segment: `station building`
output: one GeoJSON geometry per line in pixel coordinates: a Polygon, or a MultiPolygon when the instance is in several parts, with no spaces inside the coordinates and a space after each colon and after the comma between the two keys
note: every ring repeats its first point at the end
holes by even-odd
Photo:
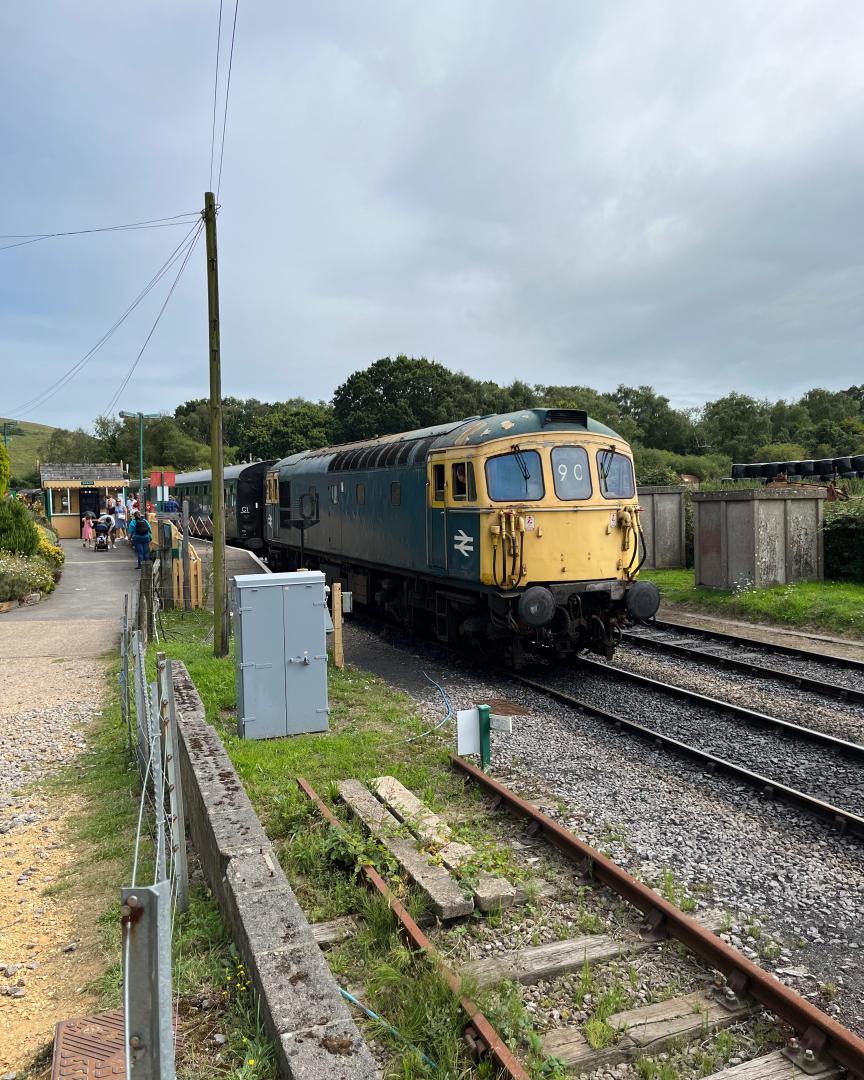
{"type": "Polygon", "coordinates": [[[41,483],[45,513],[60,538],[72,539],[81,537],[82,517],[88,511],[98,516],[106,506],[109,497],[125,497],[128,483],[121,465],[113,463],[81,464],[46,463],[40,466],[41,483]]]}

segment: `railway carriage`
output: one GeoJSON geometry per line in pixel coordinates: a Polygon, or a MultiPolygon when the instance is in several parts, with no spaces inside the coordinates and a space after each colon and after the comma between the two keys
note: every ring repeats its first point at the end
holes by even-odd
{"type": "Polygon", "coordinates": [[[526,647],[543,647],[564,655],[586,649],[610,656],[625,623],[654,615],[660,600],[655,585],[636,580],[643,553],[631,451],[624,439],[578,409],[528,409],[296,454],[267,468],[265,542],[273,569],[316,567],[351,590],[357,603],[384,611],[407,627],[429,622],[440,640],[467,642],[483,651],[505,648],[518,664],[526,647]]]}
{"type": "MultiPolygon", "coordinates": [[[[272,460],[229,466],[224,469],[226,540],[230,543],[257,551],[264,548],[264,505],[263,500],[264,480],[267,469],[276,462],[272,460]]],[[[195,532],[209,539],[213,530],[210,525],[212,510],[212,475],[210,470],[177,474],[172,492],[179,503],[188,498],[190,515],[195,521],[195,532]]]]}

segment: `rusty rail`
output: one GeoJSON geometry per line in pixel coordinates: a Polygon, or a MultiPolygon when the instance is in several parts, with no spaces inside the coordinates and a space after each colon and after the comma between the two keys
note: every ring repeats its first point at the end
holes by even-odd
{"type": "MultiPolygon", "coordinates": [[[[428,955],[435,965],[437,971],[457,999],[468,1020],[465,1032],[466,1041],[472,1049],[481,1054],[487,1053],[511,1080],[531,1080],[528,1074],[503,1041],[498,1033],[473,1000],[462,994],[459,978],[444,961],[440,954],[376,870],[368,865],[363,865],[362,870],[368,882],[384,897],[409,939],[416,948],[428,955]]],[[[296,777],[299,787],[315,805],[324,818],[333,828],[341,831],[345,828],[304,777],[296,777]]]]}
{"type": "Polygon", "coordinates": [[[746,993],[800,1033],[802,1047],[818,1054],[828,1054],[855,1075],[864,1076],[864,1041],[702,926],[592,847],[513,792],[458,755],[451,755],[451,761],[511,809],[534,822],[550,842],[570,856],[591,862],[594,875],[613,889],[646,915],[653,929],[660,927],[687,946],[698,956],[726,976],[729,986],[738,994],[746,993]]]}

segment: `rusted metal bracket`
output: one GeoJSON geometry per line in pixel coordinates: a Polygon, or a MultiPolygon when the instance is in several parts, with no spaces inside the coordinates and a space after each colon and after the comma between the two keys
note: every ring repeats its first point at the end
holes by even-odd
{"type": "Polygon", "coordinates": [[[679,940],[707,963],[727,977],[729,986],[737,997],[746,989],[753,999],[803,1035],[801,1044],[818,1056],[817,1046],[824,1046],[825,1053],[856,1076],[864,1076],[864,1040],[826,1014],[641,882],[531,804],[457,755],[451,755],[452,764],[469,775],[488,791],[500,795],[511,811],[539,823],[547,840],[572,858],[591,860],[594,875],[647,915],[656,910],[662,914],[669,934],[679,940]]]}
{"type": "Polygon", "coordinates": [[[749,980],[746,974],[740,971],[731,971],[725,981],[718,979],[712,989],[713,998],[729,1012],[743,1011],[752,1008],[754,1000],[749,991],[749,980]]]}
{"type": "Polygon", "coordinates": [[[835,1064],[830,1055],[826,1051],[827,1039],[824,1033],[814,1026],[806,1030],[800,1040],[792,1038],[780,1052],[805,1073],[810,1075],[818,1073],[830,1068],[835,1064]]]}
{"type": "MultiPolygon", "coordinates": [[[[510,1080],[530,1080],[529,1075],[503,1041],[501,1037],[473,1000],[462,994],[460,979],[450,968],[380,875],[371,866],[363,865],[362,870],[368,882],[384,897],[411,943],[431,959],[441,977],[457,999],[468,1020],[464,1034],[470,1052],[490,1057],[510,1080]]],[[[298,776],[297,781],[300,788],[315,805],[326,821],[335,829],[344,832],[344,826],[320,797],[305,778],[298,776]]]]}
{"type": "Polygon", "coordinates": [[[648,912],[640,928],[639,934],[643,940],[657,942],[664,940],[668,937],[668,930],[666,926],[666,921],[664,913],[658,909],[655,908],[648,912]]]}

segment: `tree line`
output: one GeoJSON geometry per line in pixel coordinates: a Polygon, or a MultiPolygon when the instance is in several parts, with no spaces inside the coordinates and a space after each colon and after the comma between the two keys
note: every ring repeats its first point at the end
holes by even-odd
{"type": "MultiPolygon", "coordinates": [[[[517,380],[506,386],[472,377],[423,358],[400,356],[382,359],[348,377],[336,390],[330,402],[297,398],[274,402],[228,397],[223,400],[223,433],[226,462],[282,457],[307,449],[435,425],[465,417],[534,407],[581,408],[634,445],[639,477],[643,483],[673,482],[682,471],[707,480],[727,475],[732,461],[770,461],[864,453],[864,385],[837,392],[813,388],[796,401],[758,399],[735,391],[696,409],[674,409],[667,398],[646,385],[603,392],[581,385],[533,385],[517,380]]],[[[162,467],[186,470],[209,465],[209,404],[205,397],[179,404],[172,415],[145,422],[145,468],[162,467]]],[[[133,473],[138,459],[138,421],[101,416],[90,431],[55,429],[40,451],[41,460],[86,462],[123,460],[132,463],[133,473]]]]}

